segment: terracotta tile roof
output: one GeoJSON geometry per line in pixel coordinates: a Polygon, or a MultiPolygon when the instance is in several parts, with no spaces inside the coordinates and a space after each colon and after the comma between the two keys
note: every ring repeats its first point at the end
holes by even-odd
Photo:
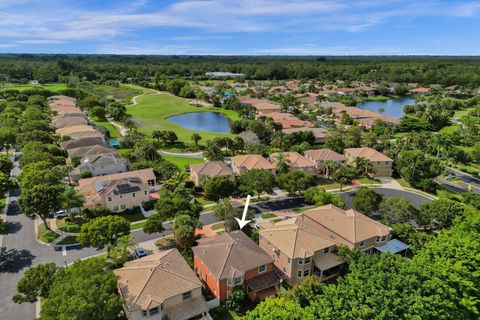
{"type": "Polygon", "coordinates": [[[292,259],[311,256],[318,251],[336,245],[336,242],[324,237],[320,236],[316,230],[303,224],[300,217],[296,217],[291,219],[276,223],[269,222],[260,224],[260,228],[259,235],[272,244],[288,257],[292,259]]]}
{"type": "Polygon", "coordinates": [[[59,143],[60,147],[61,147],[67,150],[82,147],[86,147],[93,146],[97,145],[106,147],[106,145],[102,138],[96,137],[85,137],[87,138],[74,139],[66,141],[64,141],[59,143]]]}
{"type": "Polygon", "coordinates": [[[242,275],[247,271],[269,263],[273,263],[273,259],[265,252],[252,240],[241,231],[236,231],[227,233],[215,238],[199,240],[199,245],[192,248],[195,255],[200,258],[217,280],[236,277],[242,275]]]}
{"type": "Polygon", "coordinates": [[[342,116],[342,112],[344,111],[354,119],[360,121],[370,120],[373,123],[375,119],[379,119],[392,124],[399,124],[400,120],[396,118],[385,116],[375,112],[369,110],[365,110],[355,107],[348,107],[344,105],[340,104],[332,104],[332,111],[339,120],[342,116]]]}
{"type": "Polygon", "coordinates": [[[102,176],[93,177],[79,180],[79,188],[92,187],[96,184],[101,183],[107,181],[115,180],[124,178],[137,177],[141,179],[144,183],[148,183],[148,180],[155,180],[155,175],[152,168],[145,169],[125,172],[102,176]]]}
{"type": "Polygon", "coordinates": [[[158,306],[167,299],[201,287],[201,283],[177,249],[170,249],[144,257],[140,259],[126,262],[122,268],[113,271],[118,277],[118,286],[125,303],[128,310],[132,310],[136,308],[147,309],[158,306]]]}
{"type": "Polygon", "coordinates": [[[92,137],[104,138],[103,134],[98,131],[94,130],[96,131],[77,132],[71,133],[68,136],[72,139],[79,139],[83,138],[92,137]]]}
{"type": "Polygon", "coordinates": [[[339,208],[331,204],[327,205],[305,211],[304,216],[308,218],[350,242],[354,244],[367,239],[378,236],[383,236],[388,235],[392,229],[352,209],[346,210],[339,208]]]}
{"type": "Polygon", "coordinates": [[[61,136],[68,136],[72,133],[81,132],[95,131],[95,130],[92,126],[88,125],[76,125],[72,126],[58,129],[57,128],[56,133],[61,136]]]}
{"type": "Polygon", "coordinates": [[[384,154],[372,148],[366,147],[361,147],[359,148],[348,148],[344,150],[344,152],[349,154],[354,157],[361,157],[366,159],[370,161],[384,161],[393,162],[393,160],[384,154]]]}
{"type": "Polygon", "coordinates": [[[260,155],[255,154],[252,154],[248,155],[238,155],[231,158],[232,163],[233,163],[238,167],[244,167],[248,170],[255,169],[262,169],[271,170],[276,168],[275,166],[266,159],[260,155]]]}
{"type": "Polygon", "coordinates": [[[305,156],[310,157],[308,158],[313,159],[316,161],[346,161],[346,157],[345,156],[327,148],[322,148],[324,149],[309,150],[305,151],[305,156]]]}
{"type": "Polygon", "coordinates": [[[410,92],[413,93],[428,93],[430,90],[430,88],[421,87],[419,88],[411,89],[410,92]]]}
{"type": "Polygon", "coordinates": [[[68,158],[72,159],[72,158],[76,156],[79,157],[84,157],[98,154],[111,153],[117,153],[117,150],[115,149],[100,145],[92,145],[94,146],[89,146],[73,148],[68,150],[67,152],[68,154],[68,158]]]}
{"type": "Polygon", "coordinates": [[[295,127],[297,128],[293,128],[283,129],[283,132],[289,134],[295,132],[302,132],[309,131],[313,133],[316,139],[319,139],[326,138],[328,134],[328,130],[324,128],[315,128],[299,127],[295,127]]]}
{"type": "Polygon", "coordinates": [[[82,116],[70,116],[66,117],[58,117],[54,119],[53,119],[52,123],[56,128],[60,128],[69,127],[75,125],[87,125],[88,121],[82,116]]]}
{"type": "Polygon", "coordinates": [[[226,166],[226,164],[222,161],[216,161],[212,162],[208,162],[196,164],[191,164],[190,167],[191,172],[195,172],[199,176],[215,177],[220,176],[229,176],[233,174],[232,169],[226,166]]]}
{"type": "MultiPolygon", "coordinates": [[[[284,157],[290,168],[300,168],[315,167],[316,165],[317,164],[309,160],[297,152],[292,151],[290,152],[283,152],[284,157]]],[[[279,153],[272,153],[269,158],[272,163],[276,163],[279,156],[279,153]]]]}
{"type": "Polygon", "coordinates": [[[269,117],[273,119],[273,121],[282,125],[282,128],[287,129],[295,127],[314,127],[313,123],[309,122],[311,121],[302,120],[289,113],[276,112],[272,112],[267,115],[269,117]]]}
{"type": "Polygon", "coordinates": [[[239,97],[239,101],[242,103],[247,103],[252,105],[258,110],[277,110],[281,112],[282,108],[280,105],[276,104],[269,100],[265,99],[259,99],[248,97],[239,97]]]}

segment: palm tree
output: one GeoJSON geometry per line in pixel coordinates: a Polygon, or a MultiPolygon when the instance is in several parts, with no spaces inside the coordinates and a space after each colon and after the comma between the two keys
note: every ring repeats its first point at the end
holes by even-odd
{"type": "Polygon", "coordinates": [[[286,134],[282,132],[276,132],[273,137],[271,141],[271,146],[279,149],[284,150],[288,147],[288,143],[286,138],[286,134]]]}
{"type": "Polygon", "coordinates": [[[185,184],[189,179],[189,177],[187,173],[182,171],[178,171],[169,178],[166,182],[167,185],[173,190],[177,188],[178,187],[184,186],[185,184]]]}
{"type": "Polygon", "coordinates": [[[192,133],[191,140],[194,141],[196,148],[198,145],[198,143],[202,138],[199,134],[195,133],[193,135],[192,133]]]}
{"type": "Polygon", "coordinates": [[[330,160],[326,160],[324,164],[325,173],[325,177],[330,178],[331,173],[335,172],[336,170],[340,168],[341,164],[338,162],[330,160]]]}
{"type": "Polygon", "coordinates": [[[381,115],[384,115],[382,114],[386,111],[385,110],[382,106],[381,108],[378,109],[380,110],[378,110],[381,115]]]}
{"type": "Polygon", "coordinates": [[[276,168],[278,173],[280,174],[288,172],[290,167],[290,161],[288,160],[283,152],[281,152],[276,155],[275,156],[276,168]]]}
{"type": "Polygon", "coordinates": [[[375,172],[374,168],[372,163],[366,159],[361,157],[357,157],[354,161],[355,170],[356,172],[359,176],[364,175],[368,177],[375,172]]]}

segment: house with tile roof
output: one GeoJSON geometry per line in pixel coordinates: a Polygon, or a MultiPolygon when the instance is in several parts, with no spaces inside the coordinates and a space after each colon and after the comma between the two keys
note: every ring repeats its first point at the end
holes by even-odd
{"type": "Polygon", "coordinates": [[[294,218],[276,223],[269,221],[260,224],[259,239],[259,245],[264,251],[269,253],[274,260],[274,264],[277,271],[282,277],[286,281],[291,285],[300,284],[305,277],[314,276],[320,277],[321,281],[326,281],[338,275],[343,262],[338,258],[334,252],[336,249],[336,242],[330,239],[318,235],[315,228],[307,226],[302,223],[301,217],[294,217],[294,218]]]}
{"type": "Polygon", "coordinates": [[[246,155],[238,155],[231,158],[232,169],[235,174],[242,175],[250,170],[255,169],[259,169],[268,170],[274,174],[276,173],[276,169],[275,165],[270,162],[262,156],[257,154],[248,154],[246,155]]]}
{"type": "Polygon", "coordinates": [[[277,112],[273,112],[266,115],[270,118],[276,123],[279,123],[282,127],[284,129],[288,129],[298,127],[306,127],[313,128],[314,126],[312,122],[306,120],[302,120],[289,113],[277,112]]]}
{"type": "Polygon", "coordinates": [[[305,211],[302,215],[276,223],[269,221],[260,224],[259,239],[259,246],[273,258],[276,270],[290,284],[299,284],[306,276],[316,276],[321,281],[327,281],[339,275],[344,262],[335,254],[340,246],[346,246],[351,249],[355,248],[364,252],[382,251],[383,247],[389,244],[392,229],[353,210],[345,210],[334,206],[330,204],[305,211]]]}
{"type": "Polygon", "coordinates": [[[282,131],[287,134],[289,134],[297,132],[312,132],[315,138],[315,143],[324,143],[326,138],[328,135],[328,130],[324,128],[319,128],[299,127],[293,127],[295,128],[283,129],[282,131]]]}
{"type": "Polygon", "coordinates": [[[280,105],[276,104],[269,100],[265,99],[259,99],[248,97],[239,97],[239,99],[240,103],[245,104],[251,104],[256,110],[256,115],[259,116],[264,116],[274,112],[280,112],[282,111],[282,107],[280,105]]]}
{"type": "Polygon", "coordinates": [[[73,139],[65,141],[60,142],[59,145],[64,149],[68,150],[83,147],[88,147],[97,145],[101,146],[106,147],[106,144],[102,138],[96,137],[84,137],[86,138],[73,139]]]}
{"type": "Polygon", "coordinates": [[[74,116],[62,117],[56,117],[56,118],[52,120],[52,124],[58,129],[72,126],[77,125],[88,125],[88,121],[87,120],[84,116],[78,115],[72,115],[74,116]]]}
{"type": "Polygon", "coordinates": [[[92,177],[101,176],[125,172],[129,170],[129,165],[128,160],[115,153],[107,153],[101,154],[92,155],[84,157],[80,160],[80,164],[75,168],[74,168],[70,174],[70,180],[72,184],[77,184],[80,178],[83,171],[89,171],[92,177]]]}
{"type": "Polygon", "coordinates": [[[232,292],[238,289],[242,289],[246,291],[251,300],[262,300],[271,295],[275,294],[279,288],[280,279],[274,270],[273,260],[271,256],[265,252],[252,240],[240,230],[228,233],[225,233],[218,237],[214,238],[205,238],[198,241],[198,246],[192,248],[194,255],[194,271],[208,288],[213,295],[223,301],[227,299],[232,292]]]}
{"type": "Polygon", "coordinates": [[[355,248],[365,252],[369,252],[376,247],[380,247],[386,244],[391,237],[391,228],[360,213],[352,209],[346,210],[337,207],[331,204],[307,210],[303,214],[303,224],[316,229],[317,234],[327,239],[334,241],[339,245],[343,245],[353,249],[355,248]]]}
{"type": "Polygon", "coordinates": [[[126,316],[129,320],[134,320],[146,318],[160,320],[167,319],[171,320],[208,319],[208,308],[202,293],[202,284],[180,253],[176,248],[159,252],[139,259],[126,262],[122,268],[113,271],[118,276],[117,284],[119,293],[124,300],[123,308],[126,316]]]}
{"type": "Polygon", "coordinates": [[[316,167],[316,163],[306,158],[297,152],[291,151],[289,152],[273,153],[269,156],[269,160],[276,165],[280,158],[282,154],[285,161],[288,165],[290,170],[299,170],[305,173],[311,174],[312,175],[316,175],[317,173],[316,167]]]}
{"type": "Polygon", "coordinates": [[[321,148],[323,149],[309,150],[305,151],[304,156],[308,159],[316,163],[316,168],[319,173],[328,177],[329,175],[328,169],[325,165],[327,161],[332,161],[345,164],[347,160],[345,156],[327,148],[321,148]]]}
{"type": "Polygon", "coordinates": [[[235,179],[235,175],[232,169],[227,166],[223,161],[214,161],[212,162],[208,162],[196,164],[190,164],[190,179],[196,186],[200,186],[205,179],[216,177],[226,177],[233,182],[235,179]]]}
{"type": "Polygon", "coordinates": [[[58,129],[56,129],[55,133],[62,137],[65,136],[69,136],[73,133],[80,132],[84,132],[95,131],[95,130],[92,126],[83,124],[81,125],[75,125],[58,129]]]}
{"type": "Polygon", "coordinates": [[[73,140],[85,138],[100,138],[105,142],[104,136],[101,132],[94,130],[96,131],[81,132],[77,132],[71,133],[67,136],[69,137],[73,140]]]}
{"type": "Polygon", "coordinates": [[[81,158],[94,155],[101,154],[109,153],[113,154],[117,153],[117,149],[107,147],[102,145],[89,145],[91,146],[80,147],[74,148],[67,151],[68,156],[66,160],[66,164],[71,164],[74,160],[76,158],[81,158]]]}
{"type": "Polygon", "coordinates": [[[347,159],[347,163],[351,164],[354,163],[355,159],[359,157],[363,158],[367,160],[372,164],[377,176],[382,177],[391,177],[392,173],[393,160],[384,154],[372,148],[368,147],[361,147],[359,148],[348,148],[344,150],[344,154],[347,159]]]}

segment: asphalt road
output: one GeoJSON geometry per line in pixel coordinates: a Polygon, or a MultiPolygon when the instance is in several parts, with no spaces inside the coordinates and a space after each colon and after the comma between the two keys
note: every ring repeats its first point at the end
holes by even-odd
{"type": "MultiPolygon", "coordinates": [[[[381,188],[373,188],[376,192],[386,197],[404,198],[408,200],[416,207],[417,207],[424,203],[432,201],[431,199],[416,193],[404,190],[393,189],[381,188]]],[[[355,194],[358,190],[353,190],[351,191],[340,193],[345,202],[347,208],[352,208],[352,201],[355,194]]]]}
{"type": "MultiPolygon", "coordinates": [[[[450,167],[446,167],[446,171],[450,172],[456,176],[456,178],[462,181],[467,184],[471,185],[471,191],[480,194],[480,179],[474,176],[465,173],[450,167]]],[[[463,191],[467,191],[466,187],[463,191]]],[[[451,185],[448,186],[452,187],[451,185]]]]}

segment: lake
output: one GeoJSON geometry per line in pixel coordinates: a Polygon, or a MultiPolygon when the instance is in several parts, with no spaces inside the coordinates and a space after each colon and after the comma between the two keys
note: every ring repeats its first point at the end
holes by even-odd
{"type": "Polygon", "coordinates": [[[188,129],[193,130],[199,131],[220,132],[230,132],[230,121],[224,114],[215,112],[197,112],[193,113],[188,113],[177,116],[167,118],[167,120],[175,123],[188,129]]]}
{"type": "Polygon", "coordinates": [[[400,118],[404,115],[403,108],[406,105],[411,105],[415,104],[415,99],[411,97],[403,97],[396,99],[390,99],[382,101],[368,101],[358,104],[357,107],[361,109],[373,111],[379,113],[379,108],[384,108],[383,115],[395,118],[400,118]]]}

